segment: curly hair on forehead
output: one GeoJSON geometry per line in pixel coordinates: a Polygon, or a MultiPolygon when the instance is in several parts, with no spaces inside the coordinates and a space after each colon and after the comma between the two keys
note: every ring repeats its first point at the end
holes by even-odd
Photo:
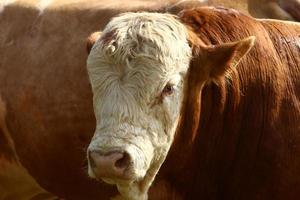
{"type": "Polygon", "coordinates": [[[129,58],[141,57],[146,57],[160,61],[161,63],[165,63],[165,59],[169,57],[173,60],[178,60],[185,56],[190,57],[190,49],[186,41],[187,35],[185,27],[177,20],[175,16],[169,14],[149,13],[139,12],[141,13],[126,13],[112,19],[111,21],[106,27],[99,41],[99,43],[108,54],[118,61],[123,62],[129,58]],[[182,51],[177,51],[179,47],[182,51]]]}

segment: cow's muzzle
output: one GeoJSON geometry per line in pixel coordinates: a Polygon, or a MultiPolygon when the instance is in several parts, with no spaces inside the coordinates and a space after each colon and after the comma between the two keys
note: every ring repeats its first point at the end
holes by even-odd
{"type": "Polygon", "coordinates": [[[129,178],[126,173],[127,170],[132,163],[132,159],[128,152],[120,151],[116,151],[102,152],[98,150],[88,151],[88,157],[90,166],[93,172],[97,178],[121,179],[129,179],[129,178]]]}

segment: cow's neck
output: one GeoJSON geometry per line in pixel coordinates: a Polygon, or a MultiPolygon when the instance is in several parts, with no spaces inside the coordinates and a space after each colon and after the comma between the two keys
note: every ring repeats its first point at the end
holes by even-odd
{"type": "Polygon", "coordinates": [[[185,169],[187,165],[189,155],[193,155],[192,154],[194,143],[198,133],[201,105],[201,92],[204,84],[196,84],[190,81],[186,88],[181,114],[177,129],[175,135],[174,140],[167,157],[162,169],[162,175],[166,174],[169,175],[181,173],[183,177],[187,177],[186,175],[187,171],[183,169],[185,169]]]}
{"type": "Polygon", "coordinates": [[[173,191],[179,190],[179,193],[186,194],[189,186],[198,181],[201,174],[196,173],[199,163],[199,156],[206,153],[201,151],[201,146],[206,142],[201,139],[205,134],[209,134],[210,129],[219,129],[212,131],[222,133],[222,124],[216,124],[212,125],[208,120],[217,116],[216,123],[222,123],[222,118],[224,115],[224,110],[230,110],[237,109],[238,105],[234,104],[227,104],[226,102],[236,99],[232,96],[226,100],[228,93],[226,89],[226,83],[225,79],[220,81],[219,85],[212,84],[199,88],[198,93],[187,96],[189,99],[184,100],[185,107],[182,113],[182,117],[179,123],[175,138],[165,162],[161,170],[160,179],[167,180],[172,186],[169,188],[170,192],[173,184],[173,191]],[[188,182],[190,184],[183,184],[188,182]],[[208,132],[205,131],[209,128],[208,132]]]}

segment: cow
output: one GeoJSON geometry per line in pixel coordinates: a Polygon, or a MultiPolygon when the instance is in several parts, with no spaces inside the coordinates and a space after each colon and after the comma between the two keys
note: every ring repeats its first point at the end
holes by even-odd
{"type": "Polygon", "coordinates": [[[298,0],[248,0],[248,9],[249,13],[255,17],[260,18],[267,18],[285,20],[296,21],[300,21],[300,1],[298,0]]]}
{"type": "MultiPolygon", "coordinates": [[[[138,0],[132,1],[98,1],[66,0],[62,1],[8,0],[0,4],[0,92],[7,105],[7,115],[6,120],[7,128],[15,144],[16,150],[21,164],[40,186],[56,196],[66,199],[79,200],[87,200],[108,199],[118,193],[115,187],[90,179],[87,174],[86,149],[94,131],[95,123],[92,104],[92,94],[86,69],[86,39],[90,33],[103,28],[112,17],[122,12],[145,10],[164,12],[174,1],[142,1],[138,0]]],[[[150,199],[170,199],[178,197],[177,189],[172,188],[168,179],[156,179],[156,183],[152,185],[149,194],[150,199]]],[[[2,178],[0,185],[6,184],[2,178]]]]}
{"type": "Polygon", "coordinates": [[[95,132],[87,150],[88,172],[90,177],[116,186],[120,194],[116,199],[144,200],[148,199],[148,191],[158,173],[157,182],[165,179],[166,187],[177,193],[165,199],[241,199],[245,200],[272,199],[297,199],[300,194],[300,69],[300,24],[275,20],[257,20],[231,9],[207,7],[184,10],[176,16],[168,14],[142,12],[134,13],[126,13],[112,19],[106,26],[102,33],[97,33],[91,49],[87,61],[87,68],[93,94],[93,104],[96,121],[95,132]]]}

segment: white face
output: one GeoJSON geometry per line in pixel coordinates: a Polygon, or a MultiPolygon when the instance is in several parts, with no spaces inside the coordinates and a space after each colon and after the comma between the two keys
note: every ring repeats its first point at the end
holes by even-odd
{"type": "Polygon", "coordinates": [[[97,124],[95,133],[87,152],[97,152],[101,157],[100,161],[106,163],[112,153],[114,158],[119,155],[113,152],[125,153],[129,160],[124,170],[119,173],[112,172],[108,169],[99,175],[89,161],[89,176],[100,178],[109,183],[120,184],[142,181],[149,172],[154,176],[164,160],[172,142],[180,113],[183,96],[183,84],[191,56],[191,51],[187,41],[187,33],[185,27],[171,15],[154,13],[127,13],[113,19],[106,27],[100,38],[95,44],[88,58],[87,65],[94,96],[93,103],[97,124]],[[102,155],[108,155],[104,159],[102,155]]]}

